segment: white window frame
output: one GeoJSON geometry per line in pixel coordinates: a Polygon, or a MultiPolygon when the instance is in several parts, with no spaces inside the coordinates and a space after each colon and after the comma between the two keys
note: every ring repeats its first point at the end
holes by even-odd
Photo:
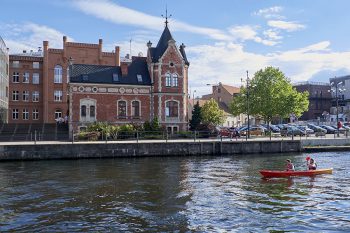
{"type": "Polygon", "coordinates": [[[54,117],[56,118],[54,118],[55,120],[61,118],[62,118],[62,110],[61,109],[57,109],[56,108],[55,113],[54,117]]]}
{"type": "Polygon", "coordinates": [[[33,73],[32,78],[32,83],[35,84],[40,84],[40,74],[38,73],[33,73]]]}
{"type": "Polygon", "coordinates": [[[27,91],[23,91],[22,94],[22,101],[26,101],[25,102],[29,101],[29,91],[25,90],[27,91]]]}
{"type": "Polygon", "coordinates": [[[63,70],[62,66],[58,65],[57,64],[54,68],[54,83],[62,83],[62,78],[63,70]]]}
{"type": "Polygon", "coordinates": [[[20,66],[20,62],[18,61],[12,61],[12,67],[15,68],[19,68],[20,66]]]}
{"type": "Polygon", "coordinates": [[[12,91],[12,101],[19,101],[19,91],[12,91]]]}
{"type": "Polygon", "coordinates": [[[22,110],[22,119],[25,120],[29,120],[29,113],[28,108],[27,110],[26,108],[22,110]]]}
{"type": "Polygon", "coordinates": [[[85,98],[80,100],[80,110],[79,114],[80,118],[80,121],[85,122],[92,122],[96,121],[97,113],[97,101],[94,99],[89,98],[85,98]],[[84,116],[82,116],[82,108],[84,105],[86,109],[85,111],[86,115],[84,116]],[[91,109],[92,105],[94,108],[94,116],[91,116],[91,109]]]}
{"type": "Polygon", "coordinates": [[[32,94],[32,102],[39,102],[40,96],[40,95],[39,91],[33,91],[32,94]]]}
{"type": "Polygon", "coordinates": [[[19,72],[13,72],[12,79],[12,83],[19,83],[19,75],[20,77],[19,72]]]}
{"type": "Polygon", "coordinates": [[[54,93],[54,101],[57,102],[62,102],[63,93],[62,90],[55,90],[54,93]]]}
{"type": "Polygon", "coordinates": [[[19,110],[17,109],[13,109],[12,112],[12,119],[14,120],[18,120],[19,118],[19,110]]]}
{"type": "Polygon", "coordinates": [[[172,85],[172,78],[170,73],[166,73],[165,78],[165,82],[166,86],[165,84],[166,87],[171,87],[172,85]]]}
{"type": "Polygon", "coordinates": [[[172,73],[171,82],[172,87],[178,87],[178,76],[175,72],[173,75],[172,73]]]}
{"type": "Polygon", "coordinates": [[[39,120],[39,110],[37,109],[33,109],[32,114],[32,119],[35,120],[39,120]]]}
{"type": "Polygon", "coordinates": [[[40,67],[40,63],[38,62],[33,62],[33,69],[39,69],[40,67]]]}
{"type": "Polygon", "coordinates": [[[25,83],[29,83],[30,75],[30,73],[28,72],[24,72],[23,74],[23,78],[22,82],[25,83]]]}

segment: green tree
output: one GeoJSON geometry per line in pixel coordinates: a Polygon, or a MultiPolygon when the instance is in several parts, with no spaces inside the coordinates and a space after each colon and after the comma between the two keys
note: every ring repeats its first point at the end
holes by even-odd
{"type": "Polygon", "coordinates": [[[249,98],[249,114],[262,117],[265,121],[270,122],[273,117],[278,117],[287,118],[292,113],[299,117],[308,109],[309,102],[308,99],[308,92],[299,93],[292,86],[289,79],[277,68],[268,67],[263,70],[257,71],[250,83],[249,88],[243,87],[241,88],[240,95],[234,98],[230,106],[231,112],[235,115],[242,113],[247,113],[248,100],[249,98]]]}
{"type": "Polygon", "coordinates": [[[198,100],[197,102],[194,106],[192,112],[192,119],[190,121],[190,129],[193,130],[197,130],[198,127],[202,121],[201,108],[199,105],[199,104],[198,100]]]}
{"type": "Polygon", "coordinates": [[[224,111],[219,108],[218,104],[214,99],[210,99],[209,101],[205,103],[201,109],[202,121],[204,124],[211,125],[219,125],[224,123],[225,119],[224,111]]]}

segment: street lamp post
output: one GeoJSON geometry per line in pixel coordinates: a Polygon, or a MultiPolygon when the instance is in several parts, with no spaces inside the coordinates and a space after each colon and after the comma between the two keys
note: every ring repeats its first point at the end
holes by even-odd
{"type": "Polygon", "coordinates": [[[334,86],[334,89],[331,89],[332,92],[335,92],[336,106],[336,116],[337,132],[337,137],[339,137],[339,127],[340,129],[339,124],[339,98],[338,96],[340,92],[344,91],[344,89],[341,89],[338,87],[344,83],[341,81],[337,83],[335,83],[335,81],[331,83],[331,86],[334,86]]]}
{"type": "MultiPolygon", "coordinates": [[[[68,104],[69,122],[69,130],[70,138],[73,138],[74,136],[72,130],[73,130],[72,119],[72,96],[71,91],[70,80],[68,80],[68,91],[69,97],[68,104]]],[[[71,57],[70,56],[68,60],[69,68],[69,79],[71,79],[73,72],[73,65],[74,59],[71,57]]]]}
{"type": "MultiPolygon", "coordinates": [[[[249,114],[250,110],[249,102],[250,88],[250,81],[248,71],[246,71],[247,75],[246,82],[246,91],[247,107],[247,133],[246,135],[247,139],[250,138],[250,112],[249,114]]],[[[241,79],[242,84],[243,83],[243,79],[241,79]]]]}
{"type": "Polygon", "coordinates": [[[194,102],[196,90],[194,90],[193,93],[192,106],[192,108],[194,108],[194,104],[195,100],[194,102]]]}

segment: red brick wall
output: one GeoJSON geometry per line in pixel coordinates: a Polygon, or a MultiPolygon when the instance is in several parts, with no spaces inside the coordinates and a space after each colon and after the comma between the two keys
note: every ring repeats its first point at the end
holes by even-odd
{"type": "Polygon", "coordinates": [[[9,74],[9,123],[43,123],[43,108],[42,104],[43,102],[42,87],[43,73],[42,58],[26,56],[20,56],[10,55],[9,74]],[[12,118],[12,109],[19,109],[19,120],[13,120],[12,118]],[[32,95],[33,91],[39,91],[39,102],[32,102],[32,95]],[[39,109],[39,120],[33,120],[32,115],[33,109],[39,109]],[[23,109],[28,109],[29,113],[29,120],[24,120],[22,115],[23,109]],[[13,72],[19,72],[19,83],[13,83],[13,72]],[[39,73],[39,84],[33,84],[33,73],[39,73]],[[13,101],[12,92],[14,91],[19,91],[19,101],[13,101]],[[23,101],[23,96],[22,98],[23,91],[29,91],[29,101],[23,101]],[[23,83],[23,75],[25,72],[29,73],[29,83],[23,83]],[[19,61],[19,68],[13,68],[13,61],[19,61]],[[39,69],[33,69],[33,62],[39,62],[39,69]]]}

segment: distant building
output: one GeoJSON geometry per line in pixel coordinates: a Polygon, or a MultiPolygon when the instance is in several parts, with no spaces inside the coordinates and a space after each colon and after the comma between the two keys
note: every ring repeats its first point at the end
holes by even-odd
{"type": "Polygon", "coordinates": [[[8,105],[9,85],[9,61],[8,50],[2,38],[0,36],[0,123],[7,123],[8,121],[8,105]]]}
{"type": "Polygon", "coordinates": [[[335,122],[336,122],[337,114],[337,97],[338,99],[338,120],[343,121],[348,121],[350,118],[350,75],[345,75],[347,76],[343,76],[332,78],[330,78],[330,86],[332,98],[332,105],[330,111],[330,121],[335,122]],[[335,95],[337,94],[338,96],[335,95]]]}
{"type": "Polygon", "coordinates": [[[331,88],[329,83],[316,82],[312,82],[306,81],[308,82],[303,82],[292,84],[298,92],[302,92],[306,91],[309,92],[309,107],[308,111],[304,112],[302,116],[297,119],[302,120],[313,120],[317,119],[322,121],[326,121],[329,116],[330,109],[332,105],[332,96],[330,90],[331,88]]]}
{"type": "MultiPolygon", "coordinates": [[[[211,100],[209,99],[214,99],[218,104],[220,109],[222,109],[225,113],[226,120],[222,126],[227,127],[234,127],[239,126],[245,123],[244,121],[245,119],[244,115],[242,114],[238,116],[233,116],[230,112],[229,106],[235,96],[239,94],[240,90],[241,89],[233,86],[222,84],[220,81],[220,83],[216,85],[212,85],[212,92],[211,94],[203,95],[201,99],[199,101],[200,106],[204,105],[205,102],[211,100]]],[[[197,100],[193,100],[194,104],[196,104],[197,100]]],[[[192,104],[192,102],[189,103],[192,104]]]]}

